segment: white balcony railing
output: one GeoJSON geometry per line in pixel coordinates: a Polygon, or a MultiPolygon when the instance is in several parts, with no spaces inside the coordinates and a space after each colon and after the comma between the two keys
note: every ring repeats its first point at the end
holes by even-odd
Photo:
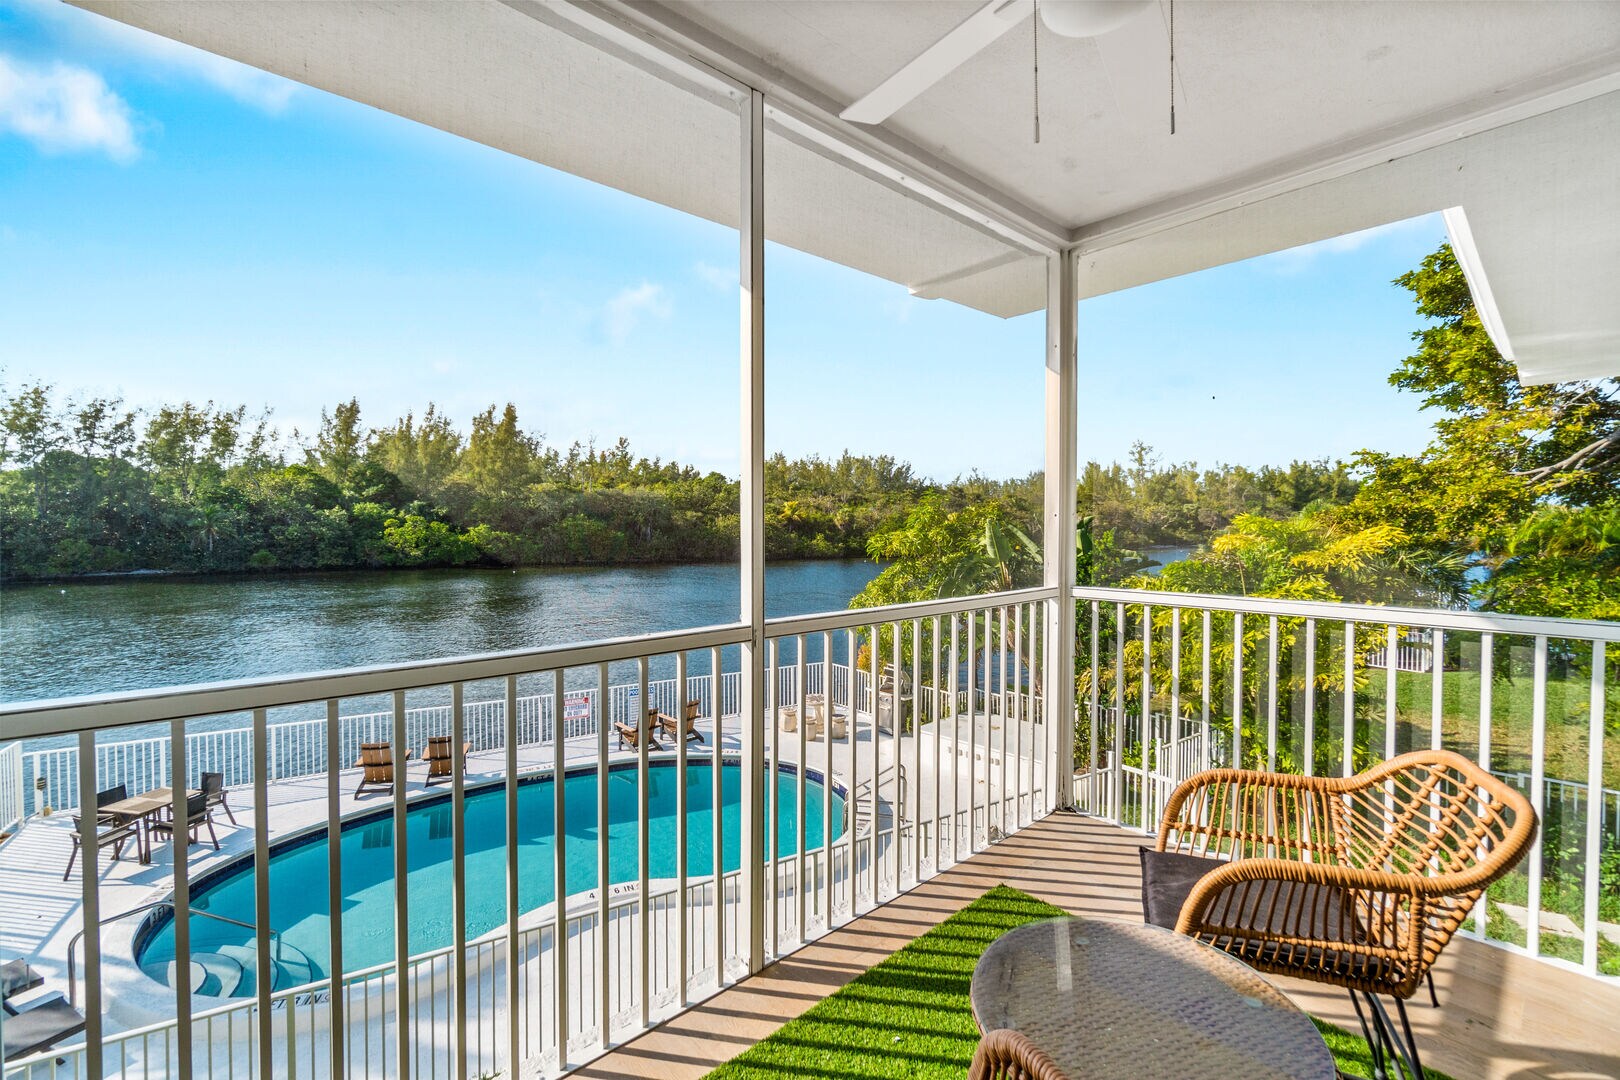
{"type": "MultiPolygon", "coordinates": [[[[223,854],[166,842],[167,856],[129,872],[147,897],[155,880],[172,904],[172,926],[114,933],[118,874],[72,876],[61,924],[88,929],[70,992],[87,1019],[86,1035],[3,1067],[9,1077],[202,1076],[439,1076],[552,1073],[571,1068],[748,972],[750,958],[781,956],[1050,810],[1055,744],[1043,715],[1041,642],[1051,589],[985,597],[767,621],[761,670],[763,713],[752,723],[739,653],[749,629],[735,625],[601,643],[315,675],[0,707],[12,743],[0,764],[0,796],[22,804],[24,764],[36,808],[81,806],[90,793],[123,783],[131,794],[167,786],[177,800],[207,772],[222,772],[241,828],[223,854]],[[335,975],[286,986],[262,977],[242,999],[196,996],[202,927],[192,906],[234,866],[253,867],[248,942],[258,972],[274,972],[272,898],[283,888],[323,890],[327,912],[351,903],[341,845],[326,845],[324,880],[277,880],[281,854],[312,837],[336,837],[357,813],[365,847],[387,847],[393,955],[362,970],[344,962],[345,919],[327,919],[310,958],[335,975]],[[365,804],[350,798],[359,743],[389,742],[396,762],[437,734],[474,747],[464,767],[431,795],[413,781],[365,804]],[[661,750],[619,748],[617,724],[634,725],[642,701],[675,718],[693,701],[702,742],[674,739],[661,750]],[[506,826],[496,841],[503,871],[469,878],[469,854],[490,837],[466,835],[469,794],[500,800],[506,826]],[[172,988],[142,973],[132,943],[161,929],[173,938],[172,988]],[[445,842],[433,829],[450,832],[444,892],[421,893],[412,846],[445,842]],[[497,927],[469,934],[468,896],[505,892],[497,927]],[[673,874],[652,874],[651,833],[672,820],[673,874]],[[438,915],[450,940],[413,953],[409,927],[438,915]],[[537,873],[555,900],[527,908],[517,900],[537,873]],[[635,787],[630,821],[620,822],[609,784],[635,787]],[[539,803],[517,801],[529,783],[560,776],[539,803]],[[412,814],[448,800],[450,811],[415,829],[412,814]],[[548,827],[555,842],[545,858],[523,845],[548,827]],[[134,1010],[140,996],[166,1004],[155,1022],[134,1010]],[[590,778],[595,800],[570,799],[573,778],[590,778]],[[352,707],[389,694],[390,709],[352,707]],[[683,783],[653,783],[671,765],[683,783]],[[759,776],[733,766],[761,760],[759,776]],[[584,865],[598,872],[570,887],[584,865]]],[[[61,935],[42,944],[35,964],[60,980],[61,935]]],[[[65,827],[27,818],[24,827],[67,846],[65,827]]]]}
{"type": "Polygon", "coordinates": [[[1620,723],[1620,699],[1610,674],[1620,660],[1620,624],[1447,611],[1083,587],[1076,589],[1079,657],[1074,795],[1077,806],[1127,826],[1152,831],[1175,784],[1200,768],[1238,765],[1275,771],[1344,776],[1416,747],[1446,747],[1471,757],[1527,793],[1542,823],[1538,842],[1522,866],[1474,908],[1473,935],[1593,974],[1620,975],[1620,764],[1604,736],[1620,723]]]}

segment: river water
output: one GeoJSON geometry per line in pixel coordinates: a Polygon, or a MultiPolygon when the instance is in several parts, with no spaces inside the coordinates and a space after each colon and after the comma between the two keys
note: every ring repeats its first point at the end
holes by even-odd
{"type": "MultiPolygon", "coordinates": [[[[739,581],[735,565],[698,564],[647,567],[432,570],[183,579],[154,577],[12,588],[0,592],[0,702],[54,698],[576,643],[738,621],[739,581]]],[[[880,569],[867,560],[789,562],[767,567],[766,614],[779,616],[841,609],[880,569]]],[[[705,657],[693,656],[693,673],[707,670],[705,657]]]]}

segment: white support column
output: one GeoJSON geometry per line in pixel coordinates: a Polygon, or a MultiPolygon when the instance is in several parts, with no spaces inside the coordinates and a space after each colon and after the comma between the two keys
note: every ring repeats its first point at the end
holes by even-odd
{"type": "Polygon", "coordinates": [[[742,862],[744,907],[749,972],[757,971],[764,966],[765,867],[764,744],[764,438],[764,96],[756,90],[750,92],[741,132],[742,166],[742,216],[740,225],[741,339],[741,620],[751,626],[750,640],[742,646],[740,701],[743,794],[740,821],[744,845],[742,862]]]}
{"type": "Polygon", "coordinates": [[[1076,540],[1077,437],[1076,260],[1072,251],[1048,257],[1047,324],[1045,392],[1045,507],[1043,537],[1044,585],[1058,588],[1059,596],[1047,606],[1045,677],[1046,720],[1051,726],[1052,759],[1048,764],[1048,791],[1056,794],[1050,805],[1064,808],[1073,804],[1072,767],[1075,705],[1074,692],[1075,609],[1072,592],[1075,584],[1076,540]]]}

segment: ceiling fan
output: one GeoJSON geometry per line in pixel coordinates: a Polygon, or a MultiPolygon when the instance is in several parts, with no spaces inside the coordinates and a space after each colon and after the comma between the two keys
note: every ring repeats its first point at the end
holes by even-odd
{"type": "MultiPolygon", "coordinates": [[[[879,124],[983,49],[1038,11],[1039,23],[1053,33],[1068,38],[1100,38],[1134,21],[1155,5],[1155,0],[992,0],[841,113],[843,119],[862,124],[879,124]]],[[[1037,67],[1039,42],[1036,29],[1037,67]]]]}

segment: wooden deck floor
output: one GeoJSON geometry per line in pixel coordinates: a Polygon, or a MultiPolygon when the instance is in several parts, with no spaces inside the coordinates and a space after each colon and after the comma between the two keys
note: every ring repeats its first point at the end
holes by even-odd
{"type": "MultiPolygon", "coordinates": [[[[1076,814],[1056,814],[1032,826],[595,1061],[575,1074],[584,1077],[656,1077],[668,1080],[697,1077],[777,1029],[899,947],[977,898],[985,889],[1003,882],[1077,914],[1140,919],[1138,848],[1145,838],[1076,814]]],[[[1620,987],[1470,940],[1455,941],[1434,972],[1442,1008],[1415,1003],[1410,1011],[1427,1063],[1461,1080],[1620,1078],[1620,987]]],[[[1304,1009],[1348,1029],[1357,1027],[1348,997],[1341,991],[1288,980],[1278,982],[1304,1009]]]]}

